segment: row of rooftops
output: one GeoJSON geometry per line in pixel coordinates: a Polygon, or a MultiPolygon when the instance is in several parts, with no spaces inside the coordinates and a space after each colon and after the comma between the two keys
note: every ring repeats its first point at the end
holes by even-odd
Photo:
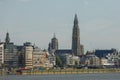
{"type": "MultiPolygon", "coordinates": [[[[109,54],[118,53],[118,51],[117,50],[112,48],[113,49],[100,49],[102,50],[98,49],[97,48],[94,52],[90,53],[93,54],[100,58],[104,57],[109,54]]],[[[56,50],[54,53],[57,55],[68,54],[72,54],[72,50],[70,49],[58,49],[60,50],[56,50]]]]}

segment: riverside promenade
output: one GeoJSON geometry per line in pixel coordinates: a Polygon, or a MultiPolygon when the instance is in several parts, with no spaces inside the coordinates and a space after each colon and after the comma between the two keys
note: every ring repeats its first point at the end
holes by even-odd
{"type": "Polygon", "coordinates": [[[62,69],[64,70],[55,70],[41,71],[24,71],[23,70],[22,75],[30,75],[43,74],[77,74],[90,73],[120,73],[120,69],[66,69],[68,70],[62,69]]]}
{"type": "MultiPolygon", "coordinates": [[[[22,74],[20,75],[31,75],[44,74],[77,74],[90,73],[120,73],[120,68],[116,69],[68,69],[54,70],[46,70],[42,71],[38,70],[30,70],[22,71],[22,74]]],[[[8,75],[6,71],[2,70],[0,70],[0,76],[8,75]]],[[[13,74],[14,75],[17,73],[14,71],[13,74]]]]}
{"type": "Polygon", "coordinates": [[[2,76],[7,75],[6,71],[4,69],[0,69],[0,76],[2,76]]]}

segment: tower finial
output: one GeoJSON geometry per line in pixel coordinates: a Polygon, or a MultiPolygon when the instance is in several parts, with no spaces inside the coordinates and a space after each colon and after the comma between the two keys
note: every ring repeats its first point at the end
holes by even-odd
{"type": "Polygon", "coordinates": [[[77,14],[75,14],[74,23],[74,24],[78,24],[78,21],[77,14]]]}
{"type": "Polygon", "coordinates": [[[6,34],[6,40],[5,38],[6,43],[10,43],[10,39],[8,31],[6,34]]]}

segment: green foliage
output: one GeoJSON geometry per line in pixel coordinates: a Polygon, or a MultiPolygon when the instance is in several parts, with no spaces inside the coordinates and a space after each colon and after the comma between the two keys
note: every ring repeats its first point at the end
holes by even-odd
{"type": "Polygon", "coordinates": [[[63,65],[61,58],[57,55],[56,58],[56,65],[60,67],[64,66],[63,65]]]}
{"type": "Polygon", "coordinates": [[[1,62],[1,67],[4,68],[6,67],[6,65],[2,63],[1,62]]]}

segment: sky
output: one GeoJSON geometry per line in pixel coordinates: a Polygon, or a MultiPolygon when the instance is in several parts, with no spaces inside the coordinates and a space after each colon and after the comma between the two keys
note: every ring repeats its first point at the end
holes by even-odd
{"type": "Polygon", "coordinates": [[[42,49],[46,49],[48,48],[48,44],[51,40],[52,37],[53,39],[53,34],[55,33],[59,43],[59,48],[62,49],[71,49],[72,38],[72,34],[73,22],[75,14],[77,14],[79,22],[80,34],[80,43],[84,45],[85,51],[89,50],[100,49],[108,49],[115,48],[119,50],[120,48],[119,41],[120,43],[120,36],[119,38],[120,30],[120,0],[0,0],[0,38],[2,42],[5,40],[6,33],[9,32],[11,41],[12,42],[17,45],[21,45],[26,42],[30,42],[34,44],[34,43],[42,49]]]}

